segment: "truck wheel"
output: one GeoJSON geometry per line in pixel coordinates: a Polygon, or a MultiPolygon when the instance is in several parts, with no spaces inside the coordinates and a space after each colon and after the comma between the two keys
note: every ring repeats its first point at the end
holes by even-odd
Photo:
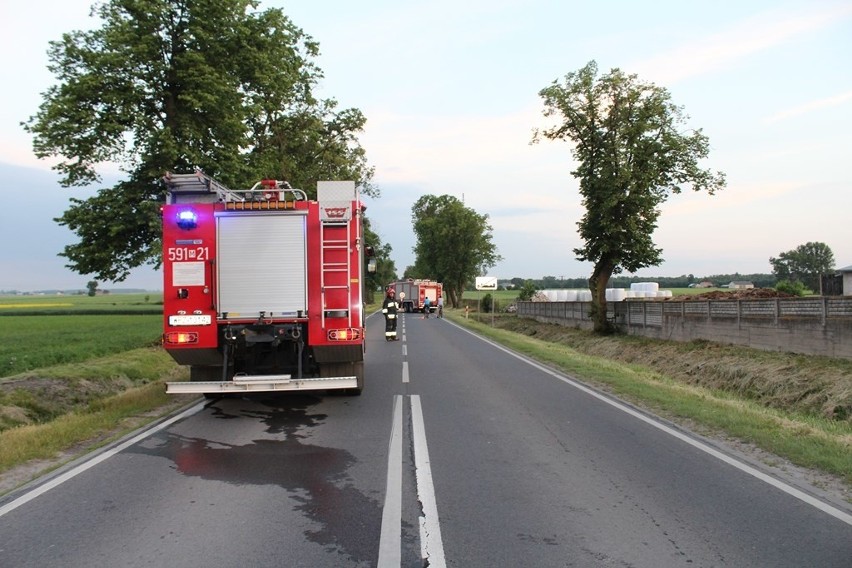
{"type": "MultiPolygon", "coordinates": [[[[190,382],[217,382],[222,380],[222,366],[190,366],[190,382]]],[[[215,399],[222,398],[226,395],[222,393],[203,393],[204,398],[209,399],[215,399]]]]}
{"type": "Polygon", "coordinates": [[[363,390],[365,381],[364,370],[364,361],[360,361],[353,363],[352,368],[353,373],[356,377],[357,381],[357,388],[346,389],[346,394],[350,396],[360,396],[363,390]]]}
{"type": "Polygon", "coordinates": [[[190,382],[205,382],[222,381],[222,366],[190,366],[190,382]]]}
{"type": "Polygon", "coordinates": [[[332,389],[329,393],[340,394],[350,396],[360,396],[364,387],[364,361],[356,362],[327,363],[320,366],[320,377],[350,376],[355,375],[357,387],[344,389],[332,389]]]}

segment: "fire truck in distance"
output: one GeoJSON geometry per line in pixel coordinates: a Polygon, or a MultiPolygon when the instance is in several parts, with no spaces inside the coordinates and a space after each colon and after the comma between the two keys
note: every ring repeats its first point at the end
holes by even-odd
{"type": "Polygon", "coordinates": [[[177,363],[190,367],[190,382],[169,382],[167,393],[201,393],[208,397],[227,393],[343,389],[350,394],[360,394],[364,386],[365,330],[363,288],[368,251],[363,243],[362,222],[363,207],[354,181],[319,181],[316,200],[309,200],[303,190],[291,188],[287,182],[266,179],[247,190],[231,190],[199,171],[189,174],[167,174],[163,179],[169,194],[163,207],[164,347],[177,363]]]}
{"type": "Polygon", "coordinates": [[[394,288],[396,296],[403,310],[407,313],[424,311],[424,301],[428,297],[430,301],[430,313],[437,310],[439,299],[443,297],[442,284],[428,279],[408,279],[392,283],[390,286],[394,288]]]}

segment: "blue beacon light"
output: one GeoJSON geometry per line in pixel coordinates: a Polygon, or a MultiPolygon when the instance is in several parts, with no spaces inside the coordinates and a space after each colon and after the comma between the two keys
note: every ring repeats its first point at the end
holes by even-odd
{"type": "Polygon", "coordinates": [[[194,229],[197,225],[197,216],[195,212],[187,209],[188,210],[181,210],[177,215],[177,225],[182,229],[194,229]]]}

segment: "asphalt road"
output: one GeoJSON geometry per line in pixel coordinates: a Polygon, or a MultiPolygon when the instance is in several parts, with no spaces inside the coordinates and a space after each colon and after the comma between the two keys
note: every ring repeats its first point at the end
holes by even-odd
{"type": "Polygon", "coordinates": [[[0,500],[0,567],[180,567],[279,566],[634,567],[703,566],[852,567],[852,515],[777,480],[695,437],[549,370],[512,355],[446,321],[408,314],[400,320],[401,342],[384,342],[381,318],[369,318],[365,392],[361,397],[298,394],[231,399],[199,404],[172,419],[0,500]]]}

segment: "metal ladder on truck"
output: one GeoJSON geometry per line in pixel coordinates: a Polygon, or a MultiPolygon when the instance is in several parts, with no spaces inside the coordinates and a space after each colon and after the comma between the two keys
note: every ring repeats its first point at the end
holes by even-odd
{"type": "Polygon", "coordinates": [[[352,240],[351,218],[358,212],[353,211],[353,202],[357,203],[357,192],[353,181],[319,181],[318,185],[317,198],[320,210],[320,259],[322,318],[322,327],[325,328],[327,317],[348,317],[348,327],[353,327],[351,304],[351,257],[350,244],[352,240]],[[328,306],[328,296],[339,298],[339,294],[328,293],[336,290],[345,290],[346,304],[342,306],[328,306]]]}
{"type": "Polygon", "coordinates": [[[234,191],[226,187],[198,169],[193,173],[175,173],[167,172],[162,178],[169,191],[167,199],[168,204],[191,202],[244,201],[244,198],[234,191]]]}

